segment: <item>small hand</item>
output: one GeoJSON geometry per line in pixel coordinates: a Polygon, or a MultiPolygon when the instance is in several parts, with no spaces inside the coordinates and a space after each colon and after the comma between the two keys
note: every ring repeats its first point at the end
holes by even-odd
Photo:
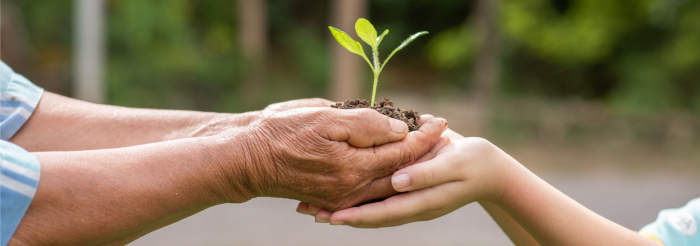
{"type": "Polygon", "coordinates": [[[371,109],[342,110],[329,108],[304,108],[288,110],[276,113],[249,127],[244,134],[249,135],[247,142],[236,146],[246,146],[247,177],[248,189],[252,197],[265,196],[290,198],[313,203],[330,209],[339,210],[370,200],[388,197],[397,193],[391,186],[390,175],[402,166],[412,163],[431,149],[440,139],[440,135],[447,127],[445,119],[434,119],[427,123],[418,131],[409,133],[405,123],[391,119],[371,109]]]}
{"type": "Polygon", "coordinates": [[[397,191],[406,192],[389,198],[381,202],[368,204],[331,213],[324,209],[317,210],[312,204],[305,208],[301,203],[296,211],[314,214],[317,222],[329,222],[336,225],[343,224],[355,227],[368,228],[395,226],[417,221],[423,221],[440,217],[474,201],[497,201],[504,191],[509,175],[506,171],[510,161],[501,157],[508,156],[499,149],[484,139],[478,138],[467,138],[453,142],[441,149],[433,159],[406,168],[398,171],[393,175],[392,184],[397,191]]]}

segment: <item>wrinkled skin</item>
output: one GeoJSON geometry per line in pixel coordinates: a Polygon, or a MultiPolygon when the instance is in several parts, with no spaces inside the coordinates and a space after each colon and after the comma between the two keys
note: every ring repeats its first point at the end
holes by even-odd
{"type": "MultiPolygon", "coordinates": [[[[443,119],[433,119],[423,125],[419,131],[408,133],[407,126],[402,122],[399,128],[392,129],[390,119],[371,109],[341,110],[328,107],[310,108],[309,107],[279,111],[271,114],[242,131],[247,136],[245,146],[247,186],[251,197],[276,197],[289,198],[312,203],[331,210],[340,210],[368,200],[387,197],[396,194],[390,183],[390,175],[402,166],[408,165],[428,152],[440,139],[441,133],[447,129],[447,122],[443,119]]],[[[282,108],[273,105],[267,108],[282,108]]],[[[311,105],[320,101],[312,100],[311,105]]]]}

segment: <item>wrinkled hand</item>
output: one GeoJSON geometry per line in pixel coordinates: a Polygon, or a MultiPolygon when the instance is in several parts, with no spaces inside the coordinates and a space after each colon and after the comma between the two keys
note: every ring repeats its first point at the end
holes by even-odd
{"type": "MultiPolygon", "coordinates": [[[[353,227],[368,228],[395,226],[417,221],[423,221],[438,218],[474,201],[495,201],[499,199],[505,188],[507,177],[508,156],[488,141],[480,138],[464,138],[460,135],[448,129],[443,135],[456,141],[440,149],[435,156],[427,155],[426,159],[430,159],[398,171],[393,176],[392,182],[394,189],[403,193],[389,198],[383,201],[364,205],[334,212],[323,209],[318,209],[313,205],[300,204],[296,211],[303,213],[315,215],[317,222],[329,222],[335,225],[345,224],[353,227]]],[[[434,149],[440,148],[442,144],[437,144],[434,149]]]]}
{"type": "MultiPolygon", "coordinates": [[[[323,223],[328,223],[332,212],[327,209],[321,207],[317,205],[308,203],[303,201],[298,203],[297,212],[304,214],[311,215],[316,217],[316,222],[323,223]],[[315,215],[318,213],[318,216],[315,215]]],[[[432,146],[434,147],[424,155],[420,157],[414,162],[409,165],[413,165],[433,159],[439,151],[444,147],[450,143],[451,137],[454,133],[461,138],[461,136],[450,129],[448,129],[443,132],[442,136],[436,145],[432,146]]],[[[435,120],[435,116],[428,114],[423,114],[418,120],[419,125],[423,125],[430,121],[435,120]]],[[[404,165],[399,168],[401,168],[408,165],[404,165]]]]}
{"type": "Polygon", "coordinates": [[[371,109],[344,110],[328,108],[302,108],[283,111],[271,115],[247,129],[246,154],[248,187],[253,196],[284,197],[312,203],[333,210],[340,210],[365,201],[391,196],[397,193],[391,186],[390,175],[403,166],[413,163],[416,159],[429,151],[440,139],[440,134],[448,127],[445,119],[433,119],[422,126],[419,131],[409,133],[405,123],[391,119],[371,109]]]}

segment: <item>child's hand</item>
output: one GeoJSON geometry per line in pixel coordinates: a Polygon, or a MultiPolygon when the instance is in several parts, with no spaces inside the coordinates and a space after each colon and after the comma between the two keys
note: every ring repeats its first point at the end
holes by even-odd
{"type": "MultiPolygon", "coordinates": [[[[332,212],[307,203],[300,203],[297,209],[299,213],[314,214],[317,222],[368,228],[393,226],[440,217],[474,201],[479,201],[516,245],[659,245],[654,242],[589,210],[542,180],[504,152],[484,139],[478,138],[464,138],[449,129],[442,136],[452,138],[453,143],[438,151],[433,159],[407,167],[396,172],[392,177],[392,185],[396,190],[404,193],[393,196],[383,201],[332,212]]],[[[425,159],[430,159],[435,150],[431,150],[425,159]]]]}
{"type": "Polygon", "coordinates": [[[488,141],[481,138],[465,138],[454,142],[441,149],[433,159],[399,170],[392,176],[392,185],[397,191],[406,192],[389,198],[381,202],[373,203],[338,211],[333,213],[313,205],[300,204],[298,212],[315,214],[317,222],[329,222],[335,225],[342,224],[358,227],[379,227],[394,226],[413,222],[433,219],[444,215],[474,201],[495,201],[499,200],[505,188],[509,176],[508,165],[515,163],[510,157],[488,141]]]}

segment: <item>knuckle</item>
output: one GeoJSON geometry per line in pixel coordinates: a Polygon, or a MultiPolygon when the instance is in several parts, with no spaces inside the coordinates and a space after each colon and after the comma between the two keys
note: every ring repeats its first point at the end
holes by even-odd
{"type": "Polygon", "coordinates": [[[360,179],[359,176],[353,173],[349,173],[342,175],[339,179],[339,186],[347,190],[350,189],[354,188],[358,183],[360,179]]]}
{"type": "Polygon", "coordinates": [[[405,163],[413,163],[417,160],[418,156],[417,150],[416,150],[414,146],[411,145],[407,145],[404,149],[403,147],[404,155],[406,158],[405,163]]]}
{"type": "Polygon", "coordinates": [[[410,159],[409,154],[406,149],[406,148],[401,147],[403,148],[398,148],[394,150],[395,152],[396,153],[389,156],[395,156],[399,158],[397,158],[393,157],[389,160],[392,166],[398,166],[400,170],[401,167],[402,169],[402,165],[407,164],[409,159],[410,159]]]}

